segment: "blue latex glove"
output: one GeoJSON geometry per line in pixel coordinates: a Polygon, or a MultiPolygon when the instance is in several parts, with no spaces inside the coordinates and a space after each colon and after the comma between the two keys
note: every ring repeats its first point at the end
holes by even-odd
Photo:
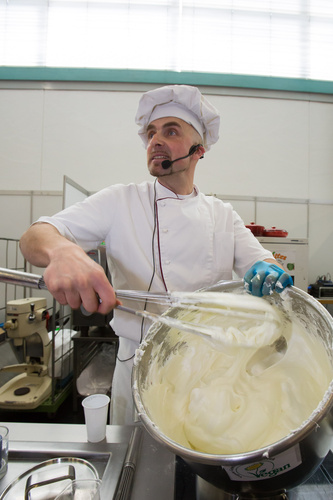
{"type": "Polygon", "coordinates": [[[287,286],[293,285],[293,281],[290,275],[276,265],[265,261],[258,261],[248,270],[244,277],[245,286],[252,295],[260,297],[264,295],[270,295],[274,290],[280,294],[287,286]]]}

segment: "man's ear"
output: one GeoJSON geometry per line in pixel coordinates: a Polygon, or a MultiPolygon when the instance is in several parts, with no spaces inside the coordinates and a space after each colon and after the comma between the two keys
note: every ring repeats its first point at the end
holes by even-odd
{"type": "Polygon", "coordinates": [[[198,153],[199,159],[205,158],[204,157],[205,149],[203,145],[200,145],[196,152],[197,155],[198,153]]]}

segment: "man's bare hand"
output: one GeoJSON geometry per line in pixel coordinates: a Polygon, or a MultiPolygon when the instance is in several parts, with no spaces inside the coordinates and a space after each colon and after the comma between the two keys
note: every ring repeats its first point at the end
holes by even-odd
{"type": "Polygon", "coordinates": [[[117,303],[114,291],[106,276],[102,267],[96,263],[79,247],[75,246],[76,248],[67,249],[54,257],[44,273],[44,279],[49,291],[60,304],[68,304],[74,309],[79,308],[82,304],[85,310],[89,312],[98,312],[102,314],[106,314],[115,307],[117,303]]]}
{"type": "Polygon", "coordinates": [[[44,280],[49,291],[60,304],[69,305],[75,310],[82,305],[86,311],[107,314],[120,303],[116,298],[115,293],[102,267],[91,259],[79,246],[63,237],[54,227],[48,224],[38,224],[31,227],[21,238],[21,251],[28,261],[37,266],[46,268],[44,274],[44,280]]]}

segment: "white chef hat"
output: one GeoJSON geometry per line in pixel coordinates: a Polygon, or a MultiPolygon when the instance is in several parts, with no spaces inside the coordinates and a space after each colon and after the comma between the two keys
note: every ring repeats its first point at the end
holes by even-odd
{"type": "Polygon", "coordinates": [[[202,138],[203,144],[207,151],[218,139],[220,119],[219,114],[215,107],[204,97],[196,87],[184,85],[169,85],[147,92],[141,97],[135,120],[140,127],[139,134],[144,143],[147,148],[147,128],[150,123],[158,118],[169,117],[173,117],[180,118],[194,127],[202,138]]]}

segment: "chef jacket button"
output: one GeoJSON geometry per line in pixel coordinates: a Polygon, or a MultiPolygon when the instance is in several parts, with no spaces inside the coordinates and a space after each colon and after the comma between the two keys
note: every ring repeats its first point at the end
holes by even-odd
{"type": "Polygon", "coordinates": [[[168,260],[164,263],[167,265],[169,265],[171,263],[170,260],[168,260]]]}
{"type": "Polygon", "coordinates": [[[166,206],[166,204],[163,200],[163,202],[161,202],[161,206],[164,207],[166,206]]]}
{"type": "Polygon", "coordinates": [[[164,233],[167,233],[168,231],[167,227],[166,229],[165,227],[163,230],[164,233]]]}

